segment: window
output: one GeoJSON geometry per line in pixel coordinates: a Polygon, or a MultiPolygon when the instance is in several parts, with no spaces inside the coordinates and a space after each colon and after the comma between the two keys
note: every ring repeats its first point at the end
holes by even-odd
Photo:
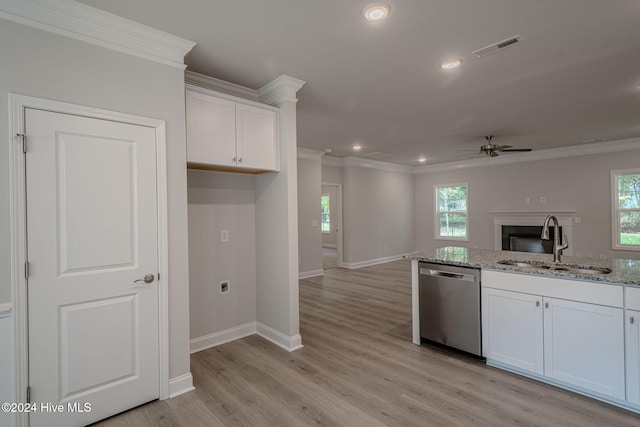
{"type": "Polygon", "coordinates": [[[323,194],[321,197],[321,231],[324,233],[331,233],[330,212],[330,198],[329,194],[323,194]]]}
{"type": "Polygon", "coordinates": [[[465,182],[464,184],[436,185],[435,188],[436,223],[436,231],[435,235],[436,239],[468,240],[468,223],[467,200],[468,186],[465,182]]]}
{"type": "Polygon", "coordinates": [[[612,171],[612,203],[613,249],[634,250],[640,251],[640,169],[635,170],[630,170],[612,171]]]}

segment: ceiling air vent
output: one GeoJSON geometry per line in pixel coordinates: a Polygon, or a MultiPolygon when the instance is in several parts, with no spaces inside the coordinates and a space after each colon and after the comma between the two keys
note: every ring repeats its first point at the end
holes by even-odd
{"type": "Polygon", "coordinates": [[[522,42],[522,38],[518,35],[512,37],[496,43],[490,45],[476,50],[472,52],[479,57],[482,57],[506,48],[514,46],[522,42]]]}

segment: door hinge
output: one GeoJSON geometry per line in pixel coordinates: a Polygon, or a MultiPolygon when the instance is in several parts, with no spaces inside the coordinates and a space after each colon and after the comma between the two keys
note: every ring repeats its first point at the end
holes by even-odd
{"type": "Polygon", "coordinates": [[[16,136],[20,138],[21,138],[23,153],[26,153],[27,151],[26,135],[21,133],[16,134],[16,136]]]}
{"type": "Polygon", "coordinates": [[[158,271],[157,276],[158,281],[160,281],[160,274],[158,271]]]}
{"type": "Polygon", "coordinates": [[[25,262],[25,279],[29,279],[29,262],[27,262],[29,261],[25,262]]]}
{"type": "Polygon", "coordinates": [[[26,393],[26,403],[31,403],[31,390],[30,386],[27,386],[26,393]]]}

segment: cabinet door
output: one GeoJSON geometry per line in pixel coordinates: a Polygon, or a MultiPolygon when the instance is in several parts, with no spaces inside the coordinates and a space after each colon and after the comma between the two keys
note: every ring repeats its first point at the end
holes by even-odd
{"type": "Polygon", "coordinates": [[[236,140],[235,117],[235,103],[231,101],[214,97],[196,92],[186,91],[186,100],[187,142],[187,161],[191,163],[231,166],[236,166],[236,140]]]}
{"type": "Polygon", "coordinates": [[[238,167],[266,170],[279,170],[278,159],[277,128],[276,115],[275,111],[267,110],[244,104],[236,104],[236,115],[237,119],[236,126],[237,135],[238,167]]]}
{"type": "Polygon", "coordinates": [[[625,318],[626,346],[626,396],[628,401],[633,404],[640,405],[640,328],[638,322],[640,319],[640,311],[627,310],[625,318]]]}
{"type": "Polygon", "coordinates": [[[482,302],[483,356],[489,360],[509,365],[532,373],[543,374],[543,338],[542,297],[539,296],[482,287],[482,302]]]}
{"type": "Polygon", "coordinates": [[[604,395],[621,399],[625,398],[624,334],[622,309],[551,298],[544,298],[544,318],[545,376],[552,378],[604,395]]]}

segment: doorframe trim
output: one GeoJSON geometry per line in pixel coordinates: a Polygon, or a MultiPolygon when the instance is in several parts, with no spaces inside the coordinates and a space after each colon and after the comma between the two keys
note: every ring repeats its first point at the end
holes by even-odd
{"type": "MultiPolygon", "coordinates": [[[[8,124],[10,147],[9,179],[11,278],[11,296],[14,316],[13,329],[14,401],[25,402],[28,382],[28,341],[27,282],[24,272],[27,256],[25,156],[19,135],[24,133],[25,117],[25,109],[29,108],[149,127],[155,128],[157,209],[158,215],[158,266],[161,279],[158,283],[159,323],[159,396],[161,400],[169,398],[169,333],[168,298],[168,221],[166,143],[166,124],[164,120],[155,119],[17,94],[9,93],[9,117],[8,124]]],[[[28,414],[16,414],[16,426],[26,426],[28,422],[28,414]]]]}

